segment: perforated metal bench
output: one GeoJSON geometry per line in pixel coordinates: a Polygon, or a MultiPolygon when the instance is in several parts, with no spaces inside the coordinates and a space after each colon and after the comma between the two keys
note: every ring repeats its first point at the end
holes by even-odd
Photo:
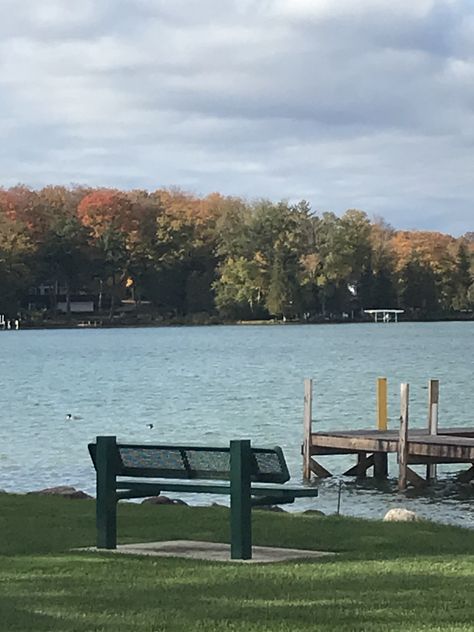
{"type": "Polygon", "coordinates": [[[309,488],[294,488],[284,485],[291,477],[281,448],[253,448],[249,440],[230,441],[230,447],[189,446],[117,443],[115,436],[98,436],[96,442],[88,446],[97,474],[97,548],[116,549],[116,508],[118,500],[158,495],[163,491],[171,491],[230,495],[231,507],[231,559],[250,559],[252,555],[251,506],[291,503],[297,498],[318,496],[317,490],[309,488]],[[124,480],[129,479],[159,479],[152,482],[143,480],[124,480]]]}

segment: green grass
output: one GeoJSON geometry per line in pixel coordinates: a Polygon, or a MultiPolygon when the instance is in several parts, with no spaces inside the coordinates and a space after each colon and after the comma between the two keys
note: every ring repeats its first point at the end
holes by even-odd
{"type": "MultiPolygon", "coordinates": [[[[400,524],[332,517],[324,518],[254,511],[254,543],[335,551],[339,555],[319,561],[304,561],[266,565],[244,565],[185,560],[76,552],[70,549],[95,543],[94,501],[70,501],[59,498],[2,495],[0,499],[0,630],[7,632],[102,631],[120,632],[187,631],[287,631],[304,630],[355,631],[474,630],[474,532],[425,522],[400,524]]],[[[228,513],[226,509],[123,504],[119,505],[119,539],[120,543],[172,539],[228,541],[228,513]]]]}

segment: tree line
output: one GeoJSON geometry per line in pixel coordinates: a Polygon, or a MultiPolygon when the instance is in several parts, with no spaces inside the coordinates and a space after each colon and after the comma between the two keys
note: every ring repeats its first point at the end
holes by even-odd
{"type": "Polygon", "coordinates": [[[474,309],[474,232],[459,238],[436,232],[396,230],[380,218],[370,219],[364,211],[350,209],[340,217],[331,212],[315,213],[305,200],[295,203],[262,200],[249,201],[216,193],[201,197],[175,189],[125,191],[80,187],[47,186],[39,190],[19,186],[0,190],[0,312],[12,316],[45,318],[56,313],[60,293],[69,314],[72,297],[93,295],[96,309],[112,318],[125,299],[139,313],[148,312],[161,319],[198,317],[231,320],[278,318],[310,320],[358,317],[368,308],[402,308],[415,317],[442,317],[474,309]],[[34,299],[39,287],[47,288],[47,296],[40,309],[34,299]]]}

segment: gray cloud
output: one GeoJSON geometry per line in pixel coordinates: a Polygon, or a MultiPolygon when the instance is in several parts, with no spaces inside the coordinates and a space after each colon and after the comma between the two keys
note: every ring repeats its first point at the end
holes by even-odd
{"type": "Polygon", "coordinates": [[[60,0],[0,0],[0,139],[4,150],[0,155],[0,183],[7,186],[21,181],[33,186],[74,182],[127,188],[178,185],[203,193],[218,190],[227,194],[310,200],[314,209],[342,211],[352,206],[383,216],[397,227],[438,229],[458,234],[474,228],[473,198],[474,15],[467,0],[400,0],[392,6],[381,0],[317,0],[174,0],[82,0],[79,4],[60,0]]]}

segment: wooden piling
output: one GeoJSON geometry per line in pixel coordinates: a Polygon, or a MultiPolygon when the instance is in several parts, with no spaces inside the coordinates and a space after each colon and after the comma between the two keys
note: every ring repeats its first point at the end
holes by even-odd
{"type": "MultiPolygon", "coordinates": [[[[383,377],[377,378],[376,398],[377,404],[377,430],[382,431],[386,431],[388,427],[387,385],[387,378],[383,377]]],[[[374,453],[374,477],[379,478],[386,478],[388,475],[388,454],[381,452],[377,453],[374,453]]]]}
{"type": "Polygon", "coordinates": [[[367,469],[366,465],[367,461],[367,454],[364,452],[359,452],[357,456],[357,463],[356,470],[357,474],[356,474],[358,478],[365,478],[367,469]]]}
{"type": "Polygon", "coordinates": [[[374,460],[374,477],[379,479],[383,478],[387,478],[388,474],[388,453],[378,452],[373,454],[374,460]]]}
{"type": "Polygon", "coordinates": [[[398,488],[402,491],[406,489],[407,485],[408,453],[408,432],[409,410],[409,385],[402,382],[400,390],[400,423],[398,449],[399,475],[398,488]]]}
{"type": "MultiPolygon", "coordinates": [[[[428,430],[430,435],[438,435],[438,423],[439,401],[439,381],[431,379],[429,383],[428,412],[428,430]]],[[[426,470],[426,476],[427,480],[435,480],[437,473],[437,466],[434,464],[428,464],[426,470]]]]}
{"type": "Polygon", "coordinates": [[[388,426],[387,403],[387,378],[379,377],[377,380],[377,429],[382,431],[386,431],[388,426]]]}
{"type": "Polygon", "coordinates": [[[313,380],[308,378],[304,380],[304,426],[303,449],[303,478],[306,480],[310,480],[311,476],[311,445],[312,423],[312,410],[313,388],[313,380]]]}

